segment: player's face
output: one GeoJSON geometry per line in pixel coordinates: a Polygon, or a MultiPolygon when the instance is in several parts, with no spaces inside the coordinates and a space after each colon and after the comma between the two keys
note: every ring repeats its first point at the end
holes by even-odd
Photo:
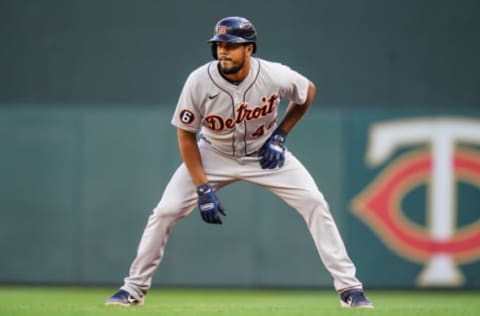
{"type": "Polygon", "coordinates": [[[217,54],[219,62],[220,70],[225,75],[235,74],[241,70],[245,66],[245,61],[251,53],[251,45],[247,45],[239,43],[217,42],[217,54]]]}

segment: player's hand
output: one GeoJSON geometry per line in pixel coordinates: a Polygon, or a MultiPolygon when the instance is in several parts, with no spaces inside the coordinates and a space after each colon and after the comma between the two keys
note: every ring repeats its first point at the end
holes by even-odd
{"type": "Polygon", "coordinates": [[[198,207],[200,211],[201,216],[204,221],[211,224],[222,224],[219,214],[226,216],[223,208],[217,198],[212,187],[207,183],[202,185],[198,186],[196,190],[198,195],[198,207]]]}
{"type": "Polygon", "coordinates": [[[260,164],[263,169],[273,169],[277,167],[277,165],[280,169],[283,165],[285,160],[285,152],[286,148],[284,143],[287,135],[287,133],[277,128],[260,150],[259,154],[262,158],[261,157],[260,164]]]}

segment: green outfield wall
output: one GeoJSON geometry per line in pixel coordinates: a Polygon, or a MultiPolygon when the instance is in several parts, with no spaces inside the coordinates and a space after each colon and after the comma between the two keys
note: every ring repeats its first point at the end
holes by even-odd
{"type": "Polygon", "coordinates": [[[439,106],[474,107],[480,105],[480,44],[478,40],[480,3],[476,0],[262,0],[225,1],[213,0],[83,0],[79,1],[51,0],[1,0],[0,5],[0,103],[62,104],[72,106],[83,103],[105,106],[113,104],[167,106],[175,103],[182,85],[191,70],[212,58],[207,40],[211,37],[215,23],[222,17],[235,15],[248,17],[256,27],[258,35],[257,56],[286,64],[310,77],[317,85],[324,106],[370,106],[394,108],[411,105],[435,108],[439,106]]]}
{"type": "MultiPolygon", "coordinates": [[[[161,196],[163,188],[180,162],[174,127],[169,124],[174,108],[143,106],[106,108],[79,104],[74,107],[17,105],[0,107],[0,283],[120,284],[128,269],[147,218],[161,196]]],[[[370,287],[429,287],[480,288],[480,209],[480,111],[424,111],[409,109],[394,112],[376,109],[338,110],[313,108],[289,137],[288,146],[305,164],[326,196],[351,256],[357,266],[359,277],[370,287]]],[[[175,227],[167,247],[165,258],[154,278],[154,286],[317,287],[331,287],[332,283],[315,252],[313,243],[300,216],[267,190],[245,184],[234,184],[218,193],[228,213],[223,226],[205,225],[196,210],[175,227]]]]}

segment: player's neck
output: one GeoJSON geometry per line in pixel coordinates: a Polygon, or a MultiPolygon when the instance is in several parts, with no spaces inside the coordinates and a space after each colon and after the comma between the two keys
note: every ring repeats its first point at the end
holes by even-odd
{"type": "Polygon", "coordinates": [[[240,70],[233,74],[225,74],[219,69],[218,68],[219,72],[223,78],[235,85],[239,85],[248,75],[250,71],[250,63],[248,59],[240,70]]]}

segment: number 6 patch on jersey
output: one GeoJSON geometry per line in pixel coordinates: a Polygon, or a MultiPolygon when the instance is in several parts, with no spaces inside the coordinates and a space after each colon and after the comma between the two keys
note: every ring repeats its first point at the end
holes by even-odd
{"type": "Polygon", "coordinates": [[[180,113],[180,119],[182,123],[189,124],[193,122],[195,118],[195,116],[191,111],[187,110],[182,110],[180,113]]]}

